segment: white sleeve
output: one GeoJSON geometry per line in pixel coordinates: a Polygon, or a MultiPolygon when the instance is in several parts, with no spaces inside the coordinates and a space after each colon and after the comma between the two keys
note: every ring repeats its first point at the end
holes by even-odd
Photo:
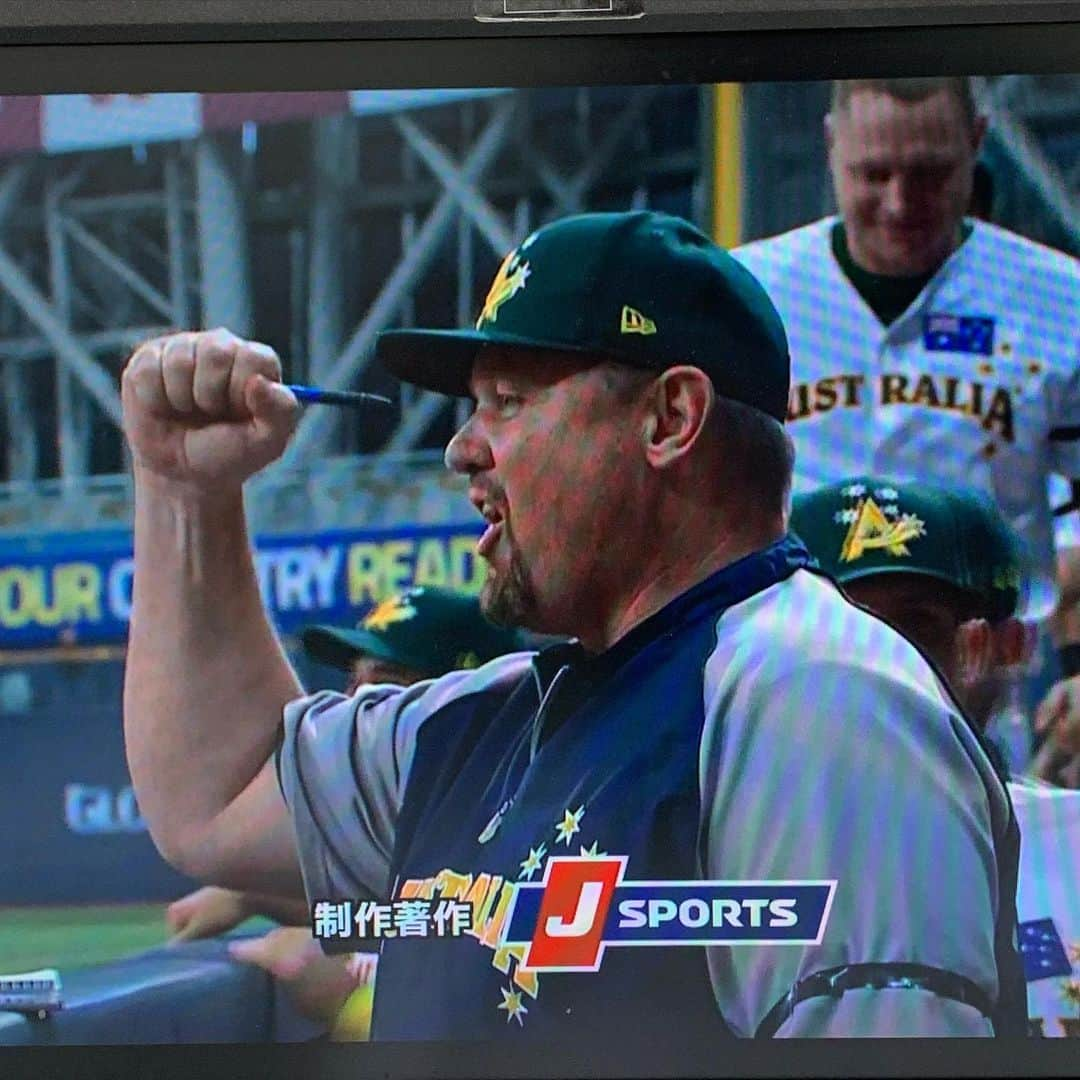
{"type": "MultiPolygon", "coordinates": [[[[917,962],[971,979],[993,1003],[998,995],[994,934],[998,903],[993,821],[1009,811],[1005,793],[963,719],[953,714],[936,689],[842,661],[808,661],[775,678],[730,680],[706,668],[706,686],[716,688],[708,707],[701,762],[704,873],[710,879],[838,881],[825,933],[819,945],[710,947],[709,967],[720,1012],[738,1035],[752,1036],[774,1005],[799,981],[818,972],[849,964],[917,962]]],[[[783,1036],[990,1036],[993,1026],[976,1008],[917,989],[862,990],[801,1002],[776,1034],[783,1036]]]]}
{"type": "Polygon", "coordinates": [[[1053,373],[1048,376],[1045,393],[1048,412],[1048,460],[1051,471],[1071,479],[1080,477],[1080,355],[1070,370],[1059,374],[1053,373]]]}
{"type": "Polygon", "coordinates": [[[387,892],[395,826],[419,727],[430,712],[424,708],[424,683],[408,689],[384,686],[368,688],[352,698],[326,691],[299,699],[285,707],[284,738],[278,754],[278,773],[282,791],[293,819],[308,900],[382,898],[387,892]]]}

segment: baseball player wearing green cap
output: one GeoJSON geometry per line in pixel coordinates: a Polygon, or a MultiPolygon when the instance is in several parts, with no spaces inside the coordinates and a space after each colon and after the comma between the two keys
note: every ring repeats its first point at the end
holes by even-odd
{"type": "Polygon", "coordinates": [[[626,1043],[627,1032],[666,1043],[735,1036],[1004,1034],[1025,1029],[1014,911],[1016,824],[1006,792],[976,736],[920,653],[890,627],[847,601],[785,528],[793,453],[783,425],[789,390],[789,351],[778,315],[754,277],[685,220],[649,211],[571,216],[532,233],[504,260],[472,330],[386,332],[376,356],[402,379],[473,400],[474,409],[445,451],[487,526],[476,547],[488,568],[480,604],[492,621],[573,639],[534,654],[518,654],[417,686],[303,695],[262,613],[244,531],[241,483],[284,450],[298,410],[270,350],[224,333],[175,335],[142,345],[124,370],[123,397],[136,474],[135,601],[124,706],[129,758],[141,809],[161,850],[190,873],[305,888],[310,902],[356,899],[402,918],[383,932],[372,1033],[376,1039],[534,1038],[626,1043]],[[608,940],[591,883],[537,923],[557,953],[540,971],[506,923],[518,892],[567,864],[588,877],[594,858],[642,883],[836,881],[826,926],[815,939],[782,945],[608,948],[587,973],[561,970],[565,950],[608,940]],[[459,931],[427,942],[405,932],[406,916],[450,905],[464,917],[459,931]]]}
{"type": "MultiPolygon", "coordinates": [[[[1031,644],[1025,625],[1015,616],[1027,584],[1022,543],[989,499],[979,492],[869,476],[855,476],[794,497],[790,525],[828,574],[843,585],[849,596],[874,610],[900,613],[903,632],[939,664],[952,687],[965,687],[990,669],[989,657],[997,655],[1018,664],[1031,644]]],[[[980,712],[977,718],[983,727],[989,716],[980,712]]]]}
{"type": "MultiPolygon", "coordinates": [[[[900,482],[889,478],[858,476],[794,497],[791,525],[827,573],[841,583],[850,597],[896,626],[933,659],[980,728],[992,716],[996,699],[1010,682],[1002,673],[1025,659],[1034,642],[1032,627],[1019,621],[1027,562],[1020,541],[989,497],[970,490],[900,482]]],[[[1018,818],[1022,840],[1017,892],[1019,928],[1027,986],[1028,1012],[1035,1033],[1048,1036],[1066,1034],[1068,1007],[1061,988],[1080,961],[1080,821],[1080,793],[1014,775],[1007,784],[1018,818]]]]}
{"type": "Polygon", "coordinates": [[[453,671],[475,668],[489,660],[524,649],[522,635],[512,628],[497,627],[484,617],[477,598],[441,587],[421,586],[399,593],[381,602],[352,628],[324,625],[309,626],[300,633],[305,653],[313,660],[350,672],[349,694],[364,684],[386,682],[406,686],[453,671]]]}

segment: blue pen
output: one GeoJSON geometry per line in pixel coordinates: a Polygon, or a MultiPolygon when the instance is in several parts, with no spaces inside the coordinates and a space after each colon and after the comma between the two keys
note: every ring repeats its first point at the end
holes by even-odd
{"type": "Polygon", "coordinates": [[[291,391],[301,404],[329,404],[357,408],[372,404],[391,406],[395,403],[389,398],[379,395],[361,392],[323,390],[318,388],[293,384],[286,384],[286,388],[291,391]]]}

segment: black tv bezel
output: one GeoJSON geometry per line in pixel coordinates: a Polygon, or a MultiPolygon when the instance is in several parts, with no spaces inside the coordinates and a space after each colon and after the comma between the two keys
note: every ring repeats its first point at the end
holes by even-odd
{"type": "Polygon", "coordinates": [[[377,38],[499,38],[511,35],[676,33],[685,34],[868,27],[935,26],[980,22],[990,24],[1066,21],[1075,18],[1070,0],[641,0],[645,15],[640,19],[515,19],[500,23],[476,21],[474,0],[319,0],[316,8],[302,0],[78,0],[37,0],[9,8],[2,16],[6,40],[11,44],[135,42],[317,40],[377,38]]]}
{"type": "MultiPolygon", "coordinates": [[[[65,0],[37,0],[22,12],[0,11],[0,94],[357,89],[363,87],[634,84],[831,78],[879,75],[1062,73],[1080,70],[1080,10],[1072,3],[923,2],[905,5],[855,3],[807,4],[800,13],[779,10],[789,5],[741,1],[740,12],[658,18],[644,25],[559,24],[503,27],[443,20],[385,21],[409,0],[358,3],[319,0],[335,11],[316,14],[294,0],[262,0],[262,21],[249,4],[228,18],[223,2],[85,0],[76,19],[65,0]],[[349,14],[365,7],[368,21],[349,14]]],[[[120,1047],[0,1047],[0,1072],[5,1076],[119,1077],[200,1076],[407,1076],[452,1078],[478,1076],[827,1076],[856,1075],[1053,1076],[1075,1068],[1075,1047],[1070,1041],[864,1040],[741,1042],[724,1046],[722,1059],[711,1046],[644,1047],[629,1038],[618,1047],[517,1047],[488,1044],[130,1046],[120,1047]]]]}
{"type": "Polygon", "coordinates": [[[696,34],[664,33],[566,33],[538,37],[522,34],[487,37],[245,41],[82,43],[0,45],[0,94],[159,92],[222,92],[417,87],[631,84],[828,79],[848,77],[953,74],[1066,73],[1080,65],[1080,11],[1073,21],[955,25],[728,31],[696,34]],[[545,67],[545,55],[558,59],[545,67]]]}

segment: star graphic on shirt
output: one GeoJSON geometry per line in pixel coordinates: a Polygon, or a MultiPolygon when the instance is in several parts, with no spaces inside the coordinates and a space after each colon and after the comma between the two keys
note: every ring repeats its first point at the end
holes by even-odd
{"type": "Polygon", "coordinates": [[[883,514],[889,517],[894,517],[898,516],[900,512],[897,504],[888,504],[881,507],[883,514]]]}
{"type": "Polygon", "coordinates": [[[841,492],[844,497],[857,498],[866,494],[866,486],[862,484],[853,484],[845,487],[841,492]]]}
{"type": "Polygon", "coordinates": [[[875,493],[875,497],[881,501],[889,501],[898,499],[899,496],[897,491],[893,488],[889,487],[885,487],[877,490],[875,493]]]}
{"type": "Polygon", "coordinates": [[[547,852],[546,845],[542,843],[538,849],[530,849],[528,857],[520,863],[521,869],[518,877],[531,881],[534,873],[540,869],[543,860],[547,852]]]}
{"type": "Polygon", "coordinates": [[[497,1008],[507,1012],[507,1024],[513,1019],[517,1020],[519,1026],[523,1026],[523,1016],[529,1012],[521,998],[521,993],[517,991],[509,991],[501,987],[500,989],[504,1001],[497,1008]]]}
{"type": "Polygon", "coordinates": [[[580,822],[585,812],[584,806],[580,806],[577,811],[571,812],[568,808],[565,812],[562,821],[556,824],[557,837],[555,842],[562,842],[569,846],[572,836],[580,830],[580,822]]]}
{"type": "Polygon", "coordinates": [[[852,509],[838,510],[834,515],[834,521],[838,524],[851,524],[856,520],[858,515],[856,510],[852,509]]]}
{"type": "Polygon", "coordinates": [[[595,859],[606,857],[607,853],[602,851],[598,851],[598,841],[594,841],[592,845],[588,848],[583,845],[580,846],[580,857],[595,859]]]}

